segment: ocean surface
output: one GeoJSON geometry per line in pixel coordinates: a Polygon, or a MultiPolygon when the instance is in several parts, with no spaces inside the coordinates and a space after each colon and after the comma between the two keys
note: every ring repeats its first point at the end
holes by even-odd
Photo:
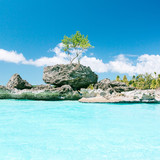
{"type": "Polygon", "coordinates": [[[86,104],[73,101],[60,101],[56,102],[34,101],[0,100],[0,160],[160,160],[160,104],[86,104]]]}

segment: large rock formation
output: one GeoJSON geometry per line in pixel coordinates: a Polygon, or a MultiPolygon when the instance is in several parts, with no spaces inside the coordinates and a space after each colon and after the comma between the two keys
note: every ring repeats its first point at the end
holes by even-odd
{"type": "Polygon", "coordinates": [[[31,83],[30,85],[26,80],[23,80],[19,74],[14,74],[11,78],[7,84],[7,88],[12,89],[16,88],[17,89],[31,89],[32,87],[31,83]]]}
{"type": "Polygon", "coordinates": [[[121,92],[131,91],[135,89],[134,87],[127,86],[125,83],[116,81],[110,81],[112,80],[105,78],[107,79],[104,79],[100,81],[95,85],[95,89],[101,89],[105,91],[109,89],[111,89],[116,92],[120,93],[121,92]]]}
{"type": "Polygon", "coordinates": [[[45,83],[54,85],[57,87],[59,87],[63,85],[70,85],[72,88],[76,90],[81,88],[85,88],[89,86],[90,84],[94,84],[97,82],[98,76],[88,67],[82,65],[72,64],[68,64],[66,65],[62,65],[48,66],[44,68],[44,70],[43,79],[45,83]]]}

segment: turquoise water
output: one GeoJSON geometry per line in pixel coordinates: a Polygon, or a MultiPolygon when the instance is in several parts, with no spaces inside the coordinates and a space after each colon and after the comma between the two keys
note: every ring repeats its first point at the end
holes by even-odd
{"type": "Polygon", "coordinates": [[[0,102],[0,160],[160,160],[160,104],[87,104],[71,101],[50,102],[38,101],[26,101],[2,100],[0,102]]]}

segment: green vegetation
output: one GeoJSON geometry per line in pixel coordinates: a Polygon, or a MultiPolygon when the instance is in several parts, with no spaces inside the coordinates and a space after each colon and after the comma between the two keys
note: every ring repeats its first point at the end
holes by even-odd
{"type": "Polygon", "coordinates": [[[117,74],[116,81],[120,82],[121,80],[120,81],[120,76],[118,75],[117,74]]]}
{"type": "Polygon", "coordinates": [[[76,60],[78,60],[78,64],[80,64],[80,60],[82,55],[85,51],[87,49],[92,47],[88,39],[88,36],[84,37],[86,36],[82,35],[78,30],[76,33],[76,34],[70,36],[72,37],[64,36],[64,39],[62,41],[63,46],[63,50],[69,55],[70,55],[70,63],[72,64],[74,60],[78,59],[76,60]]]}
{"type": "Polygon", "coordinates": [[[94,85],[92,84],[91,84],[86,88],[89,89],[93,90],[94,89],[94,85]]]}
{"type": "Polygon", "coordinates": [[[122,81],[128,85],[129,83],[129,82],[126,75],[125,74],[122,81]]]}
{"type": "Polygon", "coordinates": [[[143,89],[141,90],[148,89],[153,89],[160,88],[160,74],[157,76],[156,72],[154,72],[154,78],[151,74],[145,73],[147,74],[140,74],[136,76],[134,75],[131,80],[128,81],[127,77],[125,74],[122,80],[121,81],[120,76],[118,76],[116,77],[116,81],[122,82],[126,83],[126,85],[134,87],[138,89],[143,89]]]}
{"type": "Polygon", "coordinates": [[[77,100],[81,98],[81,95],[77,93],[75,94],[69,93],[61,94],[58,92],[47,92],[47,91],[39,93],[35,93],[27,92],[20,94],[14,94],[9,91],[0,89],[0,99],[19,99],[34,100],[49,100],[47,101],[52,100],[77,100]]]}
{"type": "Polygon", "coordinates": [[[0,89],[0,99],[11,99],[12,98],[11,94],[8,90],[0,89]]]}

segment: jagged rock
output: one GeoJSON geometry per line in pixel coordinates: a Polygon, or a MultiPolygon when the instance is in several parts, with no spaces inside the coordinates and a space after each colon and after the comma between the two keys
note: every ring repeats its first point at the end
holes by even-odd
{"type": "Polygon", "coordinates": [[[32,87],[33,86],[26,81],[27,80],[23,80],[19,74],[14,74],[11,78],[7,84],[7,88],[12,89],[14,88],[19,89],[31,89],[32,87]]]}
{"type": "Polygon", "coordinates": [[[81,88],[85,88],[89,86],[90,84],[94,84],[97,83],[98,76],[88,67],[82,65],[72,64],[66,64],[68,65],[60,64],[62,65],[49,66],[45,67],[44,70],[43,79],[45,83],[54,85],[58,87],[62,86],[63,85],[70,85],[73,89],[77,90],[81,88]]]}
{"type": "Polygon", "coordinates": [[[82,88],[80,91],[80,92],[82,95],[82,96],[86,98],[94,97],[98,96],[96,95],[99,94],[99,90],[93,89],[86,89],[82,88]]]}
{"type": "Polygon", "coordinates": [[[33,86],[32,90],[36,90],[34,91],[39,90],[43,90],[48,91],[46,90],[53,91],[55,90],[55,87],[51,85],[47,84],[47,85],[40,84],[42,85],[37,85],[33,86]]]}
{"type": "Polygon", "coordinates": [[[69,85],[64,85],[60,87],[59,90],[60,93],[64,93],[73,92],[73,90],[71,86],[69,85]]]}
{"type": "Polygon", "coordinates": [[[113,94],[117,93],[111,88],[108,89],[104,91],[105,90],[99,89],[83,89],[83,87],[80,91],[80,92],[82,95],[82,97],[87,98],[95,97],[100,96],[107,98],[110,96],[113,96],[113,94]]]}
{"type": "Polygon", "coordinates": [[[112,88],[110,88],[106,91],[110,94],[111,94],[115,92],[116,91],[112,88]]]}
{"type": "Polygon", "coordinates": [[[143,102],[147,101],[145,102],[151,102],[156,100],[155,97],[155,91],[147,91],[149,92],[144,92],[142,95],[141,101],[143,102]]]}
{"type": "Polygon", "coordinates": [[[104,79],[95,84],[95,89],[99,89],[106,90],[109,88],[111,88],[110,82],[111,83],[110,79],[106,78],[107,79],[104,79]]]}
{"type": "Polygon", "coordinates": [[[134,87],[127,86],[125,83],[116,81],[111,81],[111,80],[106,78],[106,79],[101,80],[101,81],[96,84],[95,85],[95,89],[101,89],[105,91],[109,89],[112,89],[112,91],[115,91],[119,93],[127,91],[131,91],[135,89],[134,87]]]}

